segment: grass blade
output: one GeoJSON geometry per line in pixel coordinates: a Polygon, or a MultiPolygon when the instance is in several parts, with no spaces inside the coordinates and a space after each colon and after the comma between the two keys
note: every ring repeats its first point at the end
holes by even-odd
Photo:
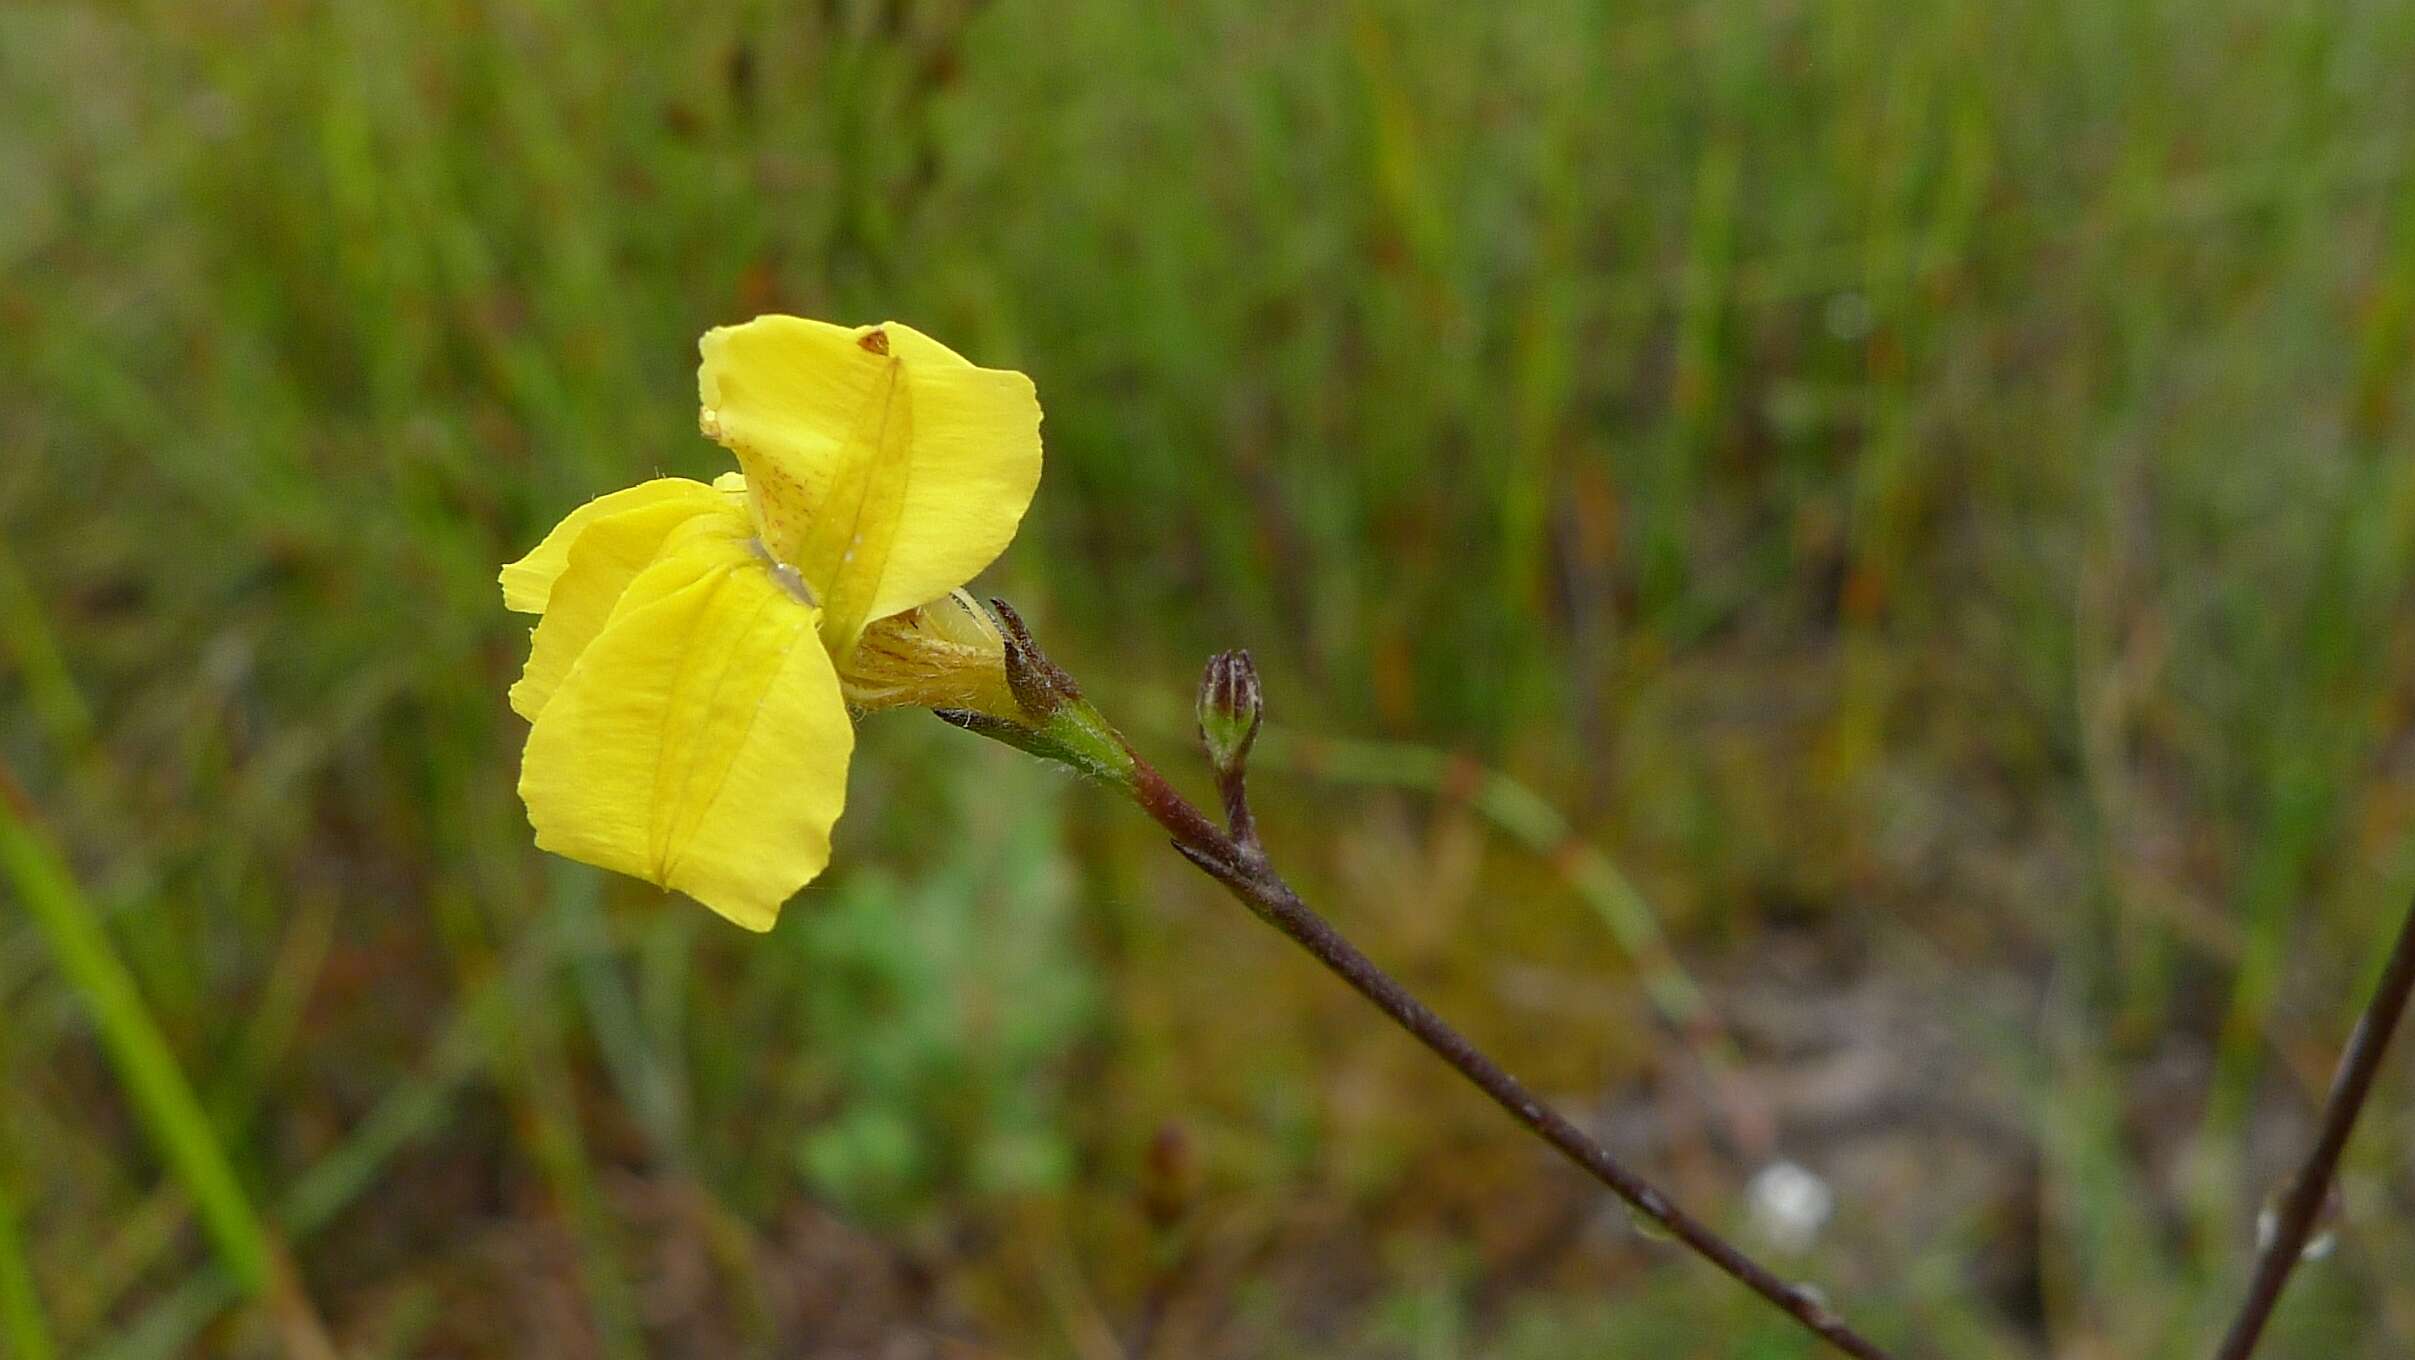
{"type": "Polygon", "coordinates": [[[23,1248],[8,1178],[0,1175],[0,1340],[4,1340],[10,1360],[51,1360],[55,1353],[28,1256],[23,1248]]]}
{"type": "Polygon", "coordinates": [[[166,1040],[146,1008],[134,980],[100,926],[98,916],[54,850],[32,825],[28,809],[12,784],[0,783],[0,871],[43,934],[60,968],[90,1012],[106,1050],[161,1155],[190,1194],[217,1255],[248,1294],[268,1294],[275,1255],[263,1224],[166,1040]]]}

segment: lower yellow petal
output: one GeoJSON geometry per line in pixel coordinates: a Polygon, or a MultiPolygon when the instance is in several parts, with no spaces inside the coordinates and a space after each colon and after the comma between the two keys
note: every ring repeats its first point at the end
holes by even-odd
{"type": "Polygon", "coordinates": [[[589,519],[570,546],[566,565],[554,580],[522,676],[509,691],[513,710],[533,723],[585,649],[603,629],[632,580],[656,560],[675,533],[707,562],[716,554],[729,565],[751,561],[745,542],[752,530],[742,500],[722,491],[700,498],[688,496],[660,499],[589,519]]]}
{"type": "Polygon", "coordinates": [[[660,478],[599,497],[571,512],[533,549],[521,559],[502,568],[499,577],[507,607],[517,612],[540,613],[546,609],[550,591],[567,566],[572,547],[589,525],[600,518],[644,507],[685,500],[702,506],[718,493],[703,484],[684,478],[660,478]]]}
{"type": "Polygon", "coordinates": [[[831,829],[841,812],[853,733],[834,669],[815,632],[816,615],[758,561],[713,560],[702,550],[670,553],[639,575],[538,716],[526,746],[520,786],[540,847],[681,891],[747,929],[770,929],[783,902],[825,867],[831,829]]]}

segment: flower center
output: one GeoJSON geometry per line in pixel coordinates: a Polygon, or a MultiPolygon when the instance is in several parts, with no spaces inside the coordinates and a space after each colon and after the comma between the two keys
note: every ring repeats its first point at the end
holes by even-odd
{"type": "Polygon", "coordinates": [[[811,588],[797,568],[777,558],[758,535],[747,539],[747,547],[769,570],[772,575],[792,597],[805,606],[818,609],[820,605],[811,588]]]}

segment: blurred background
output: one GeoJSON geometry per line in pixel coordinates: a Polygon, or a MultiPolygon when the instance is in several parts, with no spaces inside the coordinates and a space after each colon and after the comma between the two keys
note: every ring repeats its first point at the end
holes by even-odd
{"type": "MultiPolygon", "coordinates": [[[[1913,1356],[2199,1356],[2238,1299],[2259,1203],[2303,1146],[2312,1108],[2415,878],[2415,83],[2415,6],[2394,0],[1698,0],[1618,6],[966,0],[14,3],[0,10],[0,761],[0,1349],[12,1356],[1787,1357],[1811,1353],[1783,1319],[1626,1217],[1194,872],[1109,796],[913,713],[867,723],[835,863],[767,938],[535,851],[513,789],[523,728],[502,701],[526,647],[493,576],[572,505],[656,472],[709,477],[726,463],[694,430],[695,337],[762,311],[910,323],[1039,383],[1047,479],[1019,542],[984,581],[1192,789],[1187,698],[1210,649],[1253,648],[1276,721],[1256,780],[1271,845],[1313,901],[1497,1055],[1700,1210],[1913,1356]]],[[[2268,1355],[2375,1358],[2415,1352],[2415,1083],[2396,1061],[2350,1154],[2334,1249],[2296,1281],[2268,1355]]]]}

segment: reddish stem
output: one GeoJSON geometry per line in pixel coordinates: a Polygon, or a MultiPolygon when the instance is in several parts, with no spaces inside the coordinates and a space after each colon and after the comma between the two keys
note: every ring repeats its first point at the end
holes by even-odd
{"type": "MultiPolygon", "coordinates": [[[[1889,1360],[1887,1352],[1855,1331],[1805,1287],[1789,1283],[1755,1261],[1619,1161],[1590,1136],[1550,1107],[1368,958],[1305,903],[1274,870],[1258,845],[1228,836],[1135,753],[1131,789],[1139,805],[1171,835],[1176,848],[1264,920],[1293,940],[1525,1126],[1618,1196],[1635,1211],[1842,1352],[1864,1360],[1889,1360]]],[[[1220,780],[1227,802],[1235,802],[1241,775],[1237,768],[1220,780]]]]}
{"type": "Polygon", "coordinates": [[[2345,1048],[2325,1105],[2316,1142],[2291,1183],[2269,1241],[2263,1245],[2245,1302],[2216,1354],[2216,1360],[2245,1360],[2253,1352],[2292,1270],[2299,1263],[2329,1190],[2339,1160],[2373,1086],[2385,1051],[2415,989],[2415,905],[2411,905],[2378,985],[2345,1048]]]}

